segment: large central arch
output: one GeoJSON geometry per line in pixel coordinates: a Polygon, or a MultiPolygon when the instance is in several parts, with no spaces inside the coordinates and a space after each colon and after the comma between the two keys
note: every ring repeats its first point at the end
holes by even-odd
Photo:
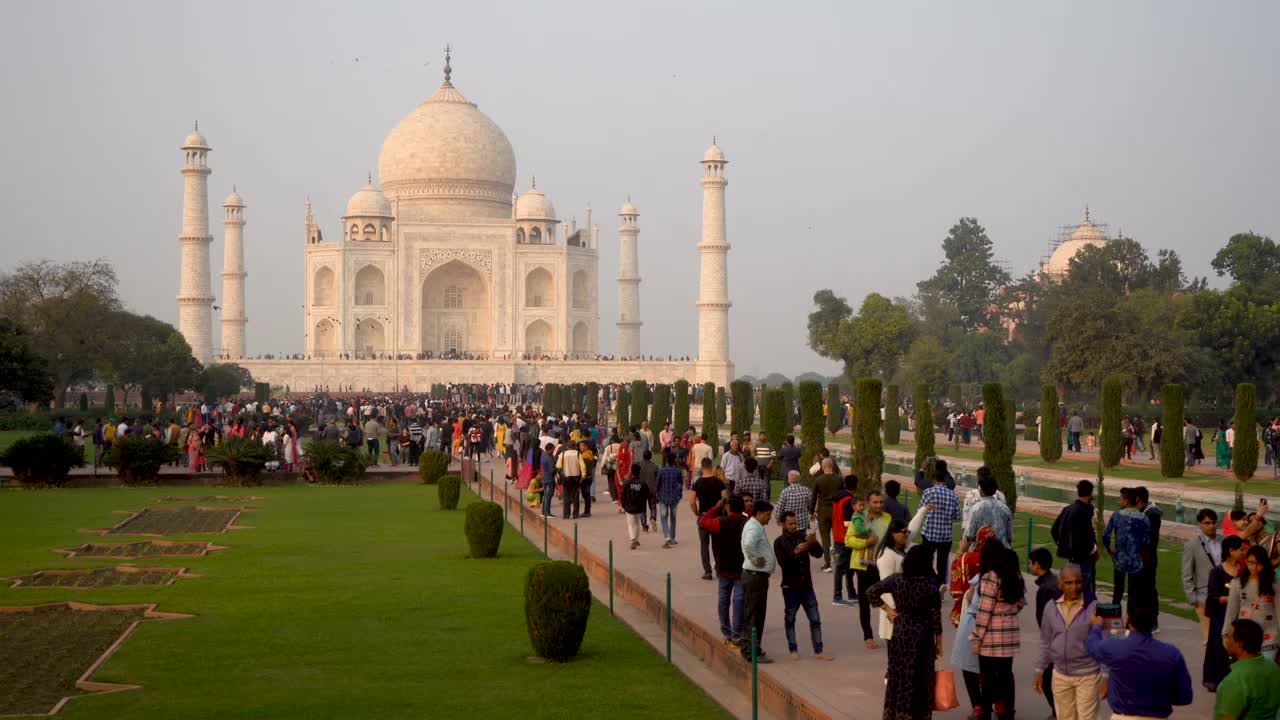
{"type": "Polygon", "coordinates": [[[356,322],[355,341],[356,353],[364,355],[371,355],[386,352],[384,327],[379,321],[371,318],[366,318],[356,322]]]}
{"type": "Polygon", "coordinates": [[[551,325],[544,320],[538,319],[529,324],[526,329],[525,338],[525,351],[535,355],[548,354],[554,352],[554,335],[551,325]]]}
{"type": "Polygon", "coordinates": [[[474,353],[489,353],[492,349],[491,317],[492,305],[489,287],[484,275],[470,265],[455,259],[432,270],[423,281],[421,297],[421,347],[423,351],[438,354],[453,349],[474,353]]]}

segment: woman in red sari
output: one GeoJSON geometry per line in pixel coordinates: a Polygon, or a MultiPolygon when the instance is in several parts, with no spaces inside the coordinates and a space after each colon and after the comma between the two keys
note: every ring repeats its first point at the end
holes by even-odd
{"type": "Polygon", "coordinates": [[[622,487],[629,478],[631,473],[631,468],[633,460],[631,451],[628,443],[624,442],[619,443],[617,452],[616,483],[616,493],[615,497],[618,498],[619,506],[618,513],[624,512],[621,506],[622,487]]]}

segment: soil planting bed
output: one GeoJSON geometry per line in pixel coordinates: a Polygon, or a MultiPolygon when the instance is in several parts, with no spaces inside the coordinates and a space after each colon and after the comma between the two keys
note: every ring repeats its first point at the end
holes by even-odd
{"type": "Polygon", "coordinates": [[[140,535],[163,536],[174,535],[222,533],[229,529],[232,522],[242,513],[243,508],[222,508],[186,507],[184,508],[148,508],[133,513],[126,519],[103,533],[109,535],[140,535]]]}
{"type": "Polygon", "coordinates": [[[73,548],[58,550],[70,557],[129,559],[155,557],[200,557],[212,552],[227,548],[206,542],[137,541],[126,543],[89,543],[73,548]]]}
{"type": "Polygon", "coordinates": [[[173,583],[178,577],[192,577],[182,568],[142,567],[122,565],[123,566],[71,569],[41,570],[27,576],[21,576],[14,578],[13,588],[46,588],[50,587],[67,588],[96,588],[117,586],[166,585],[173,583]]]}
{"type": "Polygon", "coordinates": [[[158,499],[157,502],[164,503],[192,503],[219,502],[242,503],[261,500],[264,498],[256,496],[202,495],[200,496],[165,496],[158,499]]]}
{"type": "Polygon", "coordinates": [[[154,605],[95,606],[78,603],[59,603],[51,605],[0,608],[0,680],[0,715],[54,714],[61,710],[67,701],[79,695],[134,689],[138,686],[92,682],[90,678],[143,619],[181,617],[188,616],[154,612],[154,605]]]}

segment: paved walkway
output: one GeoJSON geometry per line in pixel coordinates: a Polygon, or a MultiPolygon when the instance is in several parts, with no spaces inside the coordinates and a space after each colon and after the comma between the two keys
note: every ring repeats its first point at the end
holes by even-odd
{"type": "MultiPolygon", "coordinates": [[[[772,683],[791,689],[810,702],[815,716],[855,720],[871,720],[881,718],[886,649],[864,649],[856,607],[832,606],[832,575],[817,573],[818,562],[814,563],[826,651],[836,656],[834,663],[814,660],[802,611],[796,627],[802,659],[793,662],[788,656],[782,621],[782,599],[776,576],[772,584],[763,646],[778,662],[761,666],[761,685],[772,683]]],[[[648,604],[661,606],[668,572],[672,578],[672,609],[700,626],[709,635],[718,639],[717,582],[702,580],[695,517],[683,504],[678,515],[677,546],[664,550],[659,529],[641,535],[641,548],[630,551],[624,520],[608,500],[594,504],[593,516],[576,522],[581,553],[607,559],[609,541],[613,540],[615,569],[651,594],[648,604]]],[[[1194,704],[1177,710],[1172,717],[1190,720],[1210,717],[1214,696],[1200,689],[1198,680],[1202,662],[1199,625],[1165,614],[1160,639],[1178,645],[1187,657],[1196,692],[1194,704]]],[[[1047,704],[1031,690],[1031,668],[1039,643],[1031,605],[1023,613],[1023,652],[1015,662],[1018,704],[1022,717],[1036,718],[1048,716],[1047,704]]],[[[718,646],[701,649],[723,675],[741,661],[728,649],[718,646]]],[[[538,546],[543,543],[543,525],[531,512],[526,515],[525,535],[538,546]]],[[[573,538],[574,520],[552,519],[550,528],[573,538]]],[[[944,621],[944,661],[949,656],[954,634],[949,622],[944,621]]],[[[661,623],[662,607],[647,607],[642,622],[661,623]]],[[[513,505],[508,517],[516,528],[520,523],[513,506],[518,499],[513,488],[510,497],[513,505]]],[[[501,470],[495,466],[497,501],[502,502],[501,470]]],[[[966,715],[961,709],[935,715],[940,718],[960,718],[966,715]]],[[[570,560],[572,552],[558,552],[553,538],[551,556],[570,560]]],[[[968,701],[957,673],[962,708],[968,701]]],[[[488,479],[488,462],[482,468],[482,476],[488,479]]],[[[776,525],[769,528],[771,538],[776,536],[776,525]]],[[[879,624],[872,611],[872,628],[879,624]]],[[[943,606],[949,611],[950,599],[946,598],[943,606]]],[[[777,716],[789,715],[774,707],[777,716]]],[[[559,501],[555,503],[556,514],[561,510],[559,501]]],[[[790,716],[806,716],[793,710],[790,716]]],[[[486,482],[482,495],[489,496],[486,482]]]]}

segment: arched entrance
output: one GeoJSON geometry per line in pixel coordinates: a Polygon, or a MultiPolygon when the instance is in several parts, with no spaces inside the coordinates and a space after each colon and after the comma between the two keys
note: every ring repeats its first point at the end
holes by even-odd
{"type": "Polygon", "coordinates": [[[365,356],[381,353],[385,351],[385,334],[383,326],[378,320],[368,318],[358,321],[355,332],[355,344],[356,352],[365,356]]]}
{"type": "Polygon", "coordinates": [[[586,359],[586,355],[590,352],[590,344],[589,329],[586,322],[580,321],[573,326],[571,348],[577,359],[586,359]]]}
{"type": "Polygon", "coordinates": [[[313,345],[313,354],[320,357],[326,357],[336,355],[337,341],[336,325],[329,319],[324,319],[315,324],[312,341],[313,345]]]}
{"type": "Polygon", "coordinates": [[[535,320],[527,326],[525,336],[525,352],[535,355],[550,353],[554,350],[554,340],[551,326],[545,320],[535,320]]]}
{"type": "Polygon", "coordinates": [[[483,275],[473,267],[458,260],[452,260],[431,271],[423,281],[421,300],[421,347],[423,351],[438,354],[453,350],[475,354],[491,352],[491,303],[488,285],[483,275]]]}

